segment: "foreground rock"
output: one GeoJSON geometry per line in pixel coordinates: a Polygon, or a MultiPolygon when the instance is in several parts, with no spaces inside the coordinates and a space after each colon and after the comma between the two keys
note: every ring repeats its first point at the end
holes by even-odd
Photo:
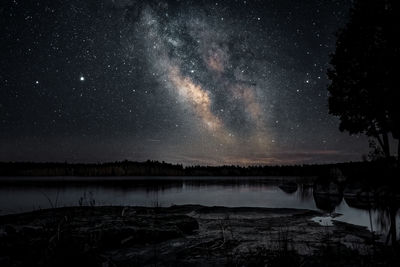
{"type": "Polygon", "coordinates": [[[387,263],[375,254],[382,247],[371,233],[364,228],[333,220],[333,226],[328,227],[313,221],[313,218],[324,215],[315,211],[290,209],[208,207],[192,205],[165,208],[121,207],[82,207],[62,208],[0,217],[0,266],[162,266],[219,266],[223,265],[250,266],[299,266],[318,266],[326,261],[333,266],[340,266],[344,263],[348,266],[359,266],[360,260],[367,260],[373,250],[375,259],[381,264],[387,263]]]}

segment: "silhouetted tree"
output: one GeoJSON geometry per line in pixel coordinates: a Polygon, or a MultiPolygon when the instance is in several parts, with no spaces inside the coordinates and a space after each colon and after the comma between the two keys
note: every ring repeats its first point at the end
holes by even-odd
{"type": "MultiPolygon", "coordinates": [[[[337,37],[336,51],[331,57],[330,63],[332,67],[328,70],[328,76],[331,81],[328,89],[330,93],[329,106],[330,113],[340,118],[340,131],[346,130],[351,134],[364,133],[377,139],[386,157],[390,157],[389,134],[391,133],[394,139],[399,139],[400,115],[400,95],[398,81],[400,73],[399,68],[400,41],[399,43],[400,30],[397,23],[400,16],[398,0],[356,0],[350,12],[350,20],[346,26],[338,32],[337,37]]],[[[400,143],[398,149],[400,153],[400,143]]]]}

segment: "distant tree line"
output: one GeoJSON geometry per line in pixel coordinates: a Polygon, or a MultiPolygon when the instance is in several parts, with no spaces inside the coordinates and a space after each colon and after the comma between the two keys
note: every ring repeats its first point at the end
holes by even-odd
{"type": "Polygon", "coordinates": [[[393,168],[397,169],[395,162],[382,161],[368,162],[356,162],[329,164],[296,165],[284,166],[247,166],[247,167],[231,165],[219,166],[191,166],[185,167],[180,164],[172,164],[158,161],[134,162],[125,160],[117,162],[89,164],[77,163],[45,163],[23,162],[0,162],[0,176],[328,176],[332,169],[338,169],[348,176],[377,176],[382,177],[386,171],[390,176],[393,172],[393,168]]]}

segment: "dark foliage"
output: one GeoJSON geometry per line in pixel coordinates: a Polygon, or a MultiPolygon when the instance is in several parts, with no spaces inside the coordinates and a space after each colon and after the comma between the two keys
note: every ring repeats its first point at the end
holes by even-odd
{"type": "Polygon", "coordinates": [[[331,57],[330,63],[332,68],[328,70],[328,76],[331,82],[328,88],[330,93],[329,102],[330,113],[340,118],[340,130],[347,131],[351,134],[364,133],[377,139],[385,155],[390,157],[389,140],[390,132],[394,139],[399,139],[400,113],[400,91],[398,87],[398,79],[400,56],[400,29],[397,25],[400,12],[398,1],[392,0],[356,0],[350,14],[350,21],[338,34],[336,51],[331,57]]]}

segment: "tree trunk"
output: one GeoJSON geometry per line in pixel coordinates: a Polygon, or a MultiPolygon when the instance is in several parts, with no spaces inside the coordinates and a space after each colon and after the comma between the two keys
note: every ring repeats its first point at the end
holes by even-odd
{"type": "Polygon", "coordinates": [[[382,135],[383,143],[383,151],[385,155],[386,158],[390,158],[390,150],[388,134],[387,133],[383,133],[382,135]]]}
{"type": "Polygon", "coordinates": [[[387,159],[388,158],[390,157],[390,151],[389,144],[388,135],[387,133],[383,133],[381,138],[380,134],[377,133],[377,134],[373,136],[377,139],[379,144],[382,149],[382,151],[387,159]]]}
{"type": "Polygon", "coordinates": [[[398,145],[397,158],[399,165],[400,163],[400,140],[399,138],[398,145]]]}
{"type": "Polygon", "coordinates": [[[390,207],[389,215],[390,217],[390,224],[391,242],[393,247],[395,247],[397,244],[397,238],[396,223],[396,219],[397,209],[394,207],[390,207]]]}
{"type": "Polygon", "coordinates": [[[379,144],[382,149],[383,152],[384,149],[384,145],[382,139],[381,139],[379,134],[376,134],[375,137],[378,141],[379,144]]]}

